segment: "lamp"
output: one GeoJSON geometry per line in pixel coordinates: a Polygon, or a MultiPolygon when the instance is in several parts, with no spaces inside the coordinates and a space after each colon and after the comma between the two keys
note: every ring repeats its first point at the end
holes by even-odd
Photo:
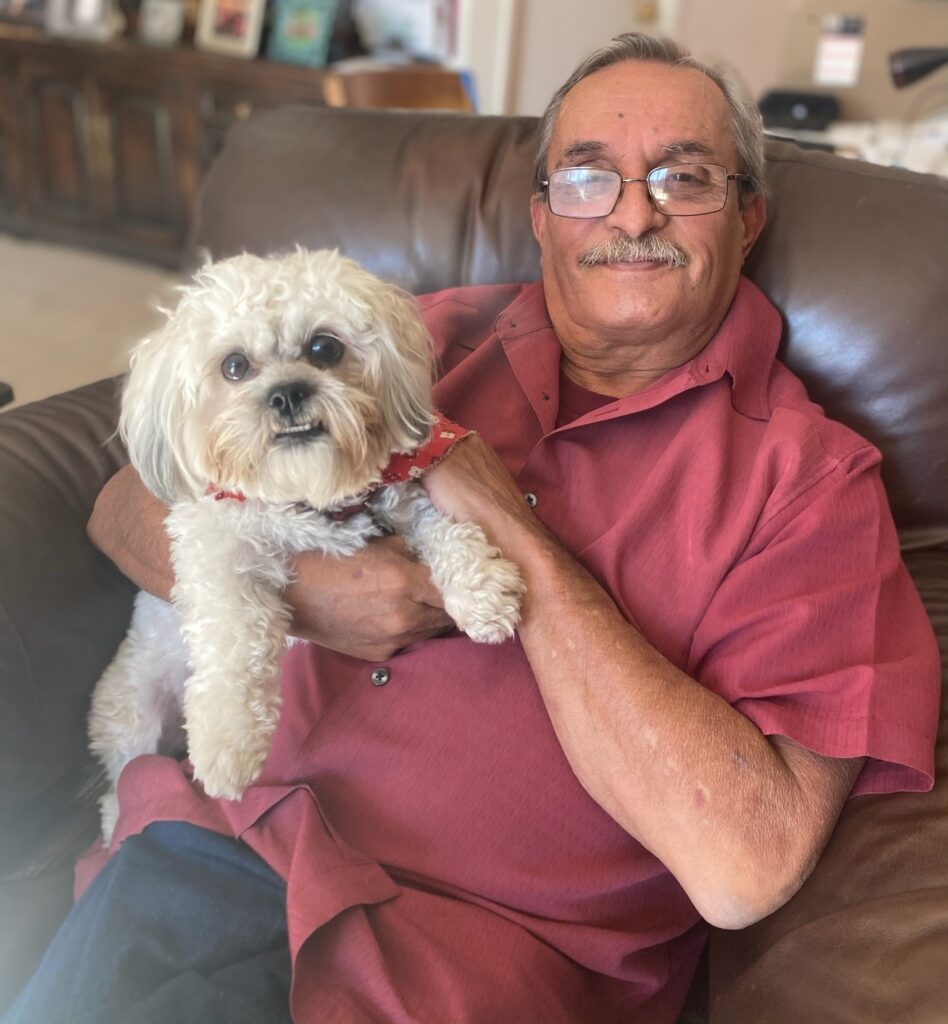
{"type": "Polygon", "coordinates": [[[948,48],[911,48],[893,52],[888,56],[891,75],[896,88],[903,88],[926,76],[948,61],[948,48]]]}

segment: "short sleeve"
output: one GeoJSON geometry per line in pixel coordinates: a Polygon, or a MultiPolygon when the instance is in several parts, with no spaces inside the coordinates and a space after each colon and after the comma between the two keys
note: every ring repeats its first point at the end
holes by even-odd
{"type": "Polygon", "coordinates": [[[899,553],[897,536],[880,479],[878,453],[868,445],[839,460],[784,507],[763,516],[743,554],[723,579],[694,635],[689,662],[690,674],[749,718],[767,735],[780,734],[815,752],[833,757],[869,757],[852,794],[931,789],[940,682],[938,652],[932,628],[899,553]]]}

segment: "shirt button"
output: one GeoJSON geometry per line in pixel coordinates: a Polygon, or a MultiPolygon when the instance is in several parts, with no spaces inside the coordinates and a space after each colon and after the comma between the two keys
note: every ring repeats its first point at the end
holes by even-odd
{"type": "Polygon", "coordinates": [[[527,492],[524,494],[524,498],[527,504],[531,509],[536,507],[538,503],[537,497],[533,492],[527,492]]]}
{"type": "Polygon", "coordinates": [[[373,671],[371,675],[371,680],[374,686],[383,686],[390,680],[390,673],[389,669],[383,667],[373,671]]]}

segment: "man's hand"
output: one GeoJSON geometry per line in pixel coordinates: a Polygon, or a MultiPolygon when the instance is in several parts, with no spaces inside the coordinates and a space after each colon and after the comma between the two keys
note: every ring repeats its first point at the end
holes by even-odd
{"type": "Polygon", "coordinates": [[[298,556],[294,564],[297,579],[285,590],[285,596],[294,612],[292,630],[295,635],[349,655],[371,661],[384,660],[403,647],[439,635],[454,626],[444,611],[440,594],[432,583],[428,569],[415,560],[400,537],[388,537],[373,541],[363,550],[344,559],[313,552],[298,556]]]}
{"type": "Polygon", "coordinates": [[[452,449],[447,457],[423,476],[422,481],[432,501],[439,510],[460,522],[474,522],[481,526],[492,543],[501,547],[506,556],[516,560],[516,552],[504,550],[522,529],[539,536],[545,533],[544,528],[533,515],[516,483],[496,453],[477,435],[470,435],[452,449]]]}

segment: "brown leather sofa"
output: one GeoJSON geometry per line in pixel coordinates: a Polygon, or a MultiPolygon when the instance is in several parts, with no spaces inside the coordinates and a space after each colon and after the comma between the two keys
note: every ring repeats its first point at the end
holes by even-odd
{"type": "MultiPolygon", "coordinates": [[[[885,477],[909,565],[944,646],[948,643],[948,395],[945,327],[948,322],[948,183],[935,178],[861,164],[772,142],[769,147],[770,220],[746,269],[780,307],[787,325],[783,356],[832,415],[854,426],[883,449],[885,477]]],[[[133,588],[86,541],[84,529],[96,492],[124,458],[114,439],[117,383],[107,381],[0,415],[0,818],[0,1004],[32,968],[68,905],[71,864],[97,829],[93,810],[76,798],[84,757],[84,720],[90,690],[126,627],[133,588]]],[[[373,270],[419,292],[454,284],[533,279],[539,269],[527,214],[536,123],[529,119],[478,118],[474,115],[354,112],[300,108],[273,112],[237,128],[204,185],[193,238],[217,258],[245,249],[263,253],[302,245],[339,247],[373,270]]],[[[783,910],[745,932],[713,934],[707,975],[698,979],[683,1020],[735,1024],[941,1024],[948,1020],[948,743],[943,720],[937,757],[940,780],[931,794],[857,798],[848,805],[828,849],[808,884],[783,910]]]]}

